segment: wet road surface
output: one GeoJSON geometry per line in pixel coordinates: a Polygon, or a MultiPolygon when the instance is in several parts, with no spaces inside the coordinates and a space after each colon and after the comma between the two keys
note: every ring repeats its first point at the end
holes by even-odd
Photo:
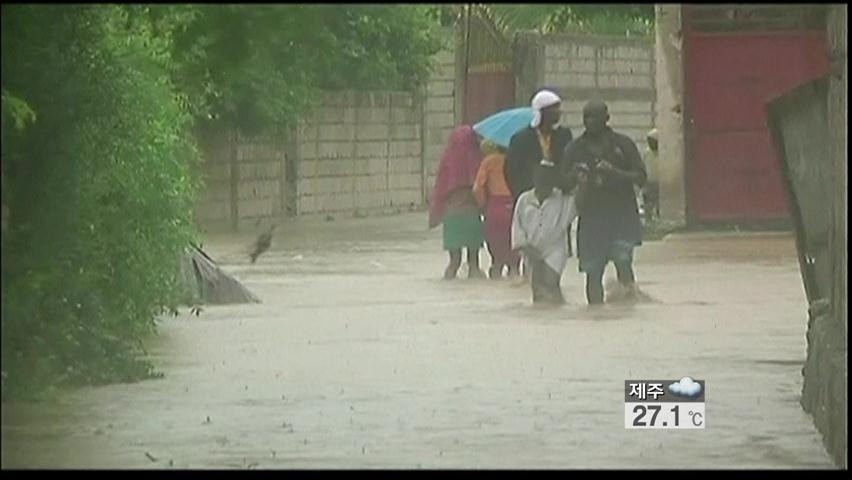
{"type": "Polygon", "coordinates": [[[49,402],[2,404],[2,467],[236,468],[834,468],[811,421],[799,404],[805,355],[806,303],[790,234],[686,234],[648,243],[637,250],[636,271],[641,287],[654,301],[589,310],[584,304],[582,279],[572,258],[561,281],[569,305],[559,308],[533,308],[528,288],[505,281],[440,281],[446,261],[438,230],[426,231],[424,214],[330,222],[302,218],[282,226],[271,250],[251,266],[245,254],[251,234],[211,236],[205,249],[263,300],[262,304],[204,308],[199,318],[188,314],[162,320],[159,337],[150,349],[164,379],[76,390],[49,402]],[[626,379],[680,378],[687,375],[707,381],[706,430],[624,430],[623,383],[626,379]]]}

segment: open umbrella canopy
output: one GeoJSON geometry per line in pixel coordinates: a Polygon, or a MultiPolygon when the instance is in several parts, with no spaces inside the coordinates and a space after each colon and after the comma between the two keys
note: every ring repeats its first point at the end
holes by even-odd
{"type": "Polygon", "coordinates": [[[506,110],[499,112],[484,119],[474,125],[474,131],[481,136],[502,147],[508,148],[512,136],[522,129],[529,126],[533,117],[533,112],[531,107],[521,107],[506,110]]]}

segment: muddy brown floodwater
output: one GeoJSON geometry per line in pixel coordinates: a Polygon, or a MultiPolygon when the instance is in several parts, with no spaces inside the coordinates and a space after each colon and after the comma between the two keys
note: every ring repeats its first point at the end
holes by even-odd
{"type": "Polygon", "coordinates": [[[790,234],[730,235],[686,234],[648,243],[637,250],[637,275],[642,289],[656,301],[591,310],[584,305],[583,282],[573,258],[561,280],[569,304],[561,308],[532,308],[528,288],[505,281],[440,281],[446,260],[438,230],[426,231],[424,213],[399,216],[330,222],[300,219],[283,225],[271,250],[251,266],[243,253],[252,235],[210,237],[206,249],[262,299],[262,304],[205,308],[201,315],[162,319],[159,338],[150,348],[164,379],[75,390],[48,402],[2,404],[2,467],[239,468],[834,468],[815,429],[799,404],[806,347],[806,303],[790,234]],[[623,382],[627,379],[681,378],[685,375],[706,380],[707,429],[638,431],[624,429],[623,382]]]}

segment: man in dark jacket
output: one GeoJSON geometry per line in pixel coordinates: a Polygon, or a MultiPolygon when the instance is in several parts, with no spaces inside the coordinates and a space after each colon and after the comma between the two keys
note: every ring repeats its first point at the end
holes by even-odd
{"type": "MultiPolygon", "coordinates": [[[[563,151],[572,138],[570,129],[560,126],[560,115],[561,100],[558,95],[548,90],[541,90],[531,100],[534,116],[530,126],[514,134],[510,141],[504,168],[505,178],[516,204],[520,194],[534,187],[533,173],[543,159],[555,164],[557,172],[561,170],[563,151]]],[[[572,254],[569,225],[568,255],[572,254]]],[[[559,187],[564,187],[560,178],[559,187]]]]}
{"type": "Polygon", "coordinates": [[[575,181],[579,183],[576,199],[579,212],[577,243],[580,271],[586,272],[586,293],[589,304],[601,304],[604,300],[602,281],[606,265],[611,261],[615,264],[619,281],[632,297],[638,293],[632,264],[634,247],[642,244],[642,227],[637,207],[634,185],[642,186],[648,177],[637,146],[629,137],[615,132],[608,126],[609,117],[607,105],[598,99],[587,103],[583,110],[584,133],[568,145],[564,153],[563,166],[569,184],[575,181]]]}

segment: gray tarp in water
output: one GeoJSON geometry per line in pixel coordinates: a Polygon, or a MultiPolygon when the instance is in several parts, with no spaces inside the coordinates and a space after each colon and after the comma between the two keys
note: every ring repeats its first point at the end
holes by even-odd
{"type": "Polygon", "coordinates": [[[211,304],[215,305],[249,303],[260,303],[260,299],[251,292],[236,279],[224,271],[205,253],[195,246],[191,246],[186,249],[181,261],[182,278],[185,291],[185,300],[189,305],[211,304]]]}

